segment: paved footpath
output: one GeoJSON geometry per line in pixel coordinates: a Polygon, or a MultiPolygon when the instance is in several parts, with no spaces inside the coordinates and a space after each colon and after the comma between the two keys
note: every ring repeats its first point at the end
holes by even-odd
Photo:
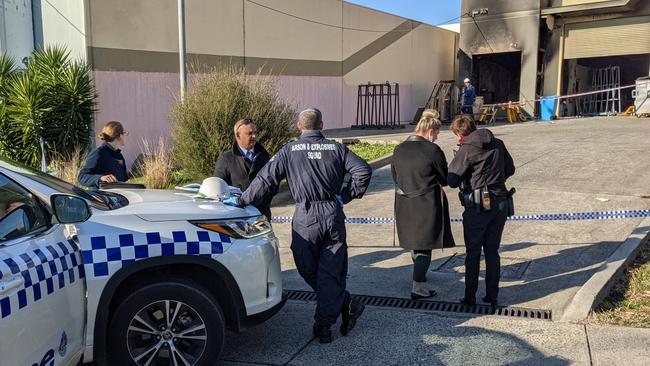
{"type": "Polygon", "coordinates": [[[486,365],[613,365],[638,366],[647,365],[650,358],[650,329],[639,329],[501,318],[492,316],[476,317],[451,316],[446,314],[411,311],[401,311],[372,307],[367,308],[357,327],[345,338],[336,333],[332,344],[322,345],[310,336],[314,307],[314,303],[288,302],[284,309],[268,322],[240,334],[227,334],[224,365],[486,365]]]}
{"type": "MultiPolygon", "coordinates": [[[[650,364],[650,330],[645,330],[493,317],[464,318],[444,313],[427,313],[368,307],[358,334],[337,340],[326,348],[308,340],[314,303],[289,302],[281,314],[268,323],[228,340],[232,347],[224,359],[269,364],[387,364],[627,364],[650,364]]],[[[491,127],[496,136],[504,140],[515,161],[517,172],[507,185],[517,187],[516,202],[517,215],[636,209],[650,209],[650,138],[650,119],[611,117],[560,121],[556,123],[539,122],[491,127]]],[[[617,220],[531,222],[508,222],[503,236],[501,304],[552,311],[554,320],[558,320],[579,289],[643,220],[637,218],[617,220]]],[[[393,224],[348,225],[349,265],[348,287],[353,294],[400,297],[409,297],[412,263],[408,252],[394,246],[393,224]]],[[[437,300],[457,302],[463,293],[464,250],[461,224],[455,222],[452,227],[458,247],[435,252],[427,282],[439,293],[437,300]]],[[[393,217],[393,183],[388,166],[374,171],[369,191],[363,199],[354,201],[345,207],[347,217],[393,217]]],[[[273,224],[280,241],[285,289],[308,290],[295,270],[290,250],[290,224],[273,224]]],[[[450,160],[456,143],[450,131],[442,131],[437,142],[450,160]]],[[[452,217],[460,217],[462,212],[455,190],[447,189],[452,217]]],[[[291,204],[273,208],[273,216],[291,216],[293,209],[291,204]]],[[[362,137],[371,140],[403,140],[407,134],[362,137]]],[[[333,137],[348,137],[350,132],[343,132],[333,137]]],[[[477,297],[483,296],[482,283],[477,297]]]]}

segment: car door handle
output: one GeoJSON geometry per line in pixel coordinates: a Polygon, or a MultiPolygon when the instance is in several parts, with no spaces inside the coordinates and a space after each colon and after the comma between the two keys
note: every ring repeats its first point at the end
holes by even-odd
{"type": "Polygon", "coordinates": [[[3,294],[13,289],[23,285],[25,280],[22,276],[16,276],[6,281],[0,281],[0,294],[3,294]]]}

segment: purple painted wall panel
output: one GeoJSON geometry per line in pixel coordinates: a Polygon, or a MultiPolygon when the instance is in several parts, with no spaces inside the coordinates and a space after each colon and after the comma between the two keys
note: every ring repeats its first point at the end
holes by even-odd
{"type": "MultiPolygon", "coordinates": [[[[178,93],[178,74],[162,73],[94,71],[93,75],[98,95],[98,112],[96,116],[95,129],[98,133],[107,121],[114,120],[121,121],[129,133],[127,144],[123,152],[129,166],[140,152],[143,138],[153,142],[160,136],[170,136],[169,113],[178,93]]],[[[357,85],[345,85],[342,77],[290,76],[278,76],[278,87],[280,96],[299,110],[310,107],[317,107],[322,111],[326,129],[347,128],[354,124],[356,119],[357,93],[357,85]]],[[[414,112],[414,105],[410,85],[400,85],[400,108],[402,121],[410,121],[414,112]]]]}
{"type": "Polygon", "coordinates": [[[278,88],[280,96],[290,104],[295,106],[298,111],[311,107],[315,107],[321,110],[326,129],[348,127],[343,124],[341,120],[342,102],[341,98],[342,82],[342,77],[293,76],[278,76],[278,88]]]}
{"type": "Polygon", "coordinates": [[[122,122],[129,135],[123,152],[129,166],[141,151],[142,140],[146,138],[152,142],[157,141],[158,136],[170,136],[170,127],[168,118],[171,107],[175,101],[179,86],[178,74],[161,73],[94,71],[93,76],[98,96],[98,112],[95,119],[95,131],[98,133],[106,122],[116,120],[122,122]]]}

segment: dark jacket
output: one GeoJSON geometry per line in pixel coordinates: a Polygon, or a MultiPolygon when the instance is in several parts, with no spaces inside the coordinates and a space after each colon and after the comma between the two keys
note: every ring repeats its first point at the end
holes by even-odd
{"type": "Polygon", "coordinates": [[[98,188],[101,176],[113,174],[119,182],[124,182],[128,180],[128,176],[125,161],[120,149],[116,149],[104,141],[103,144],[91,152],[86,159],[84,165],[78,175],[79,183],[84,186],[98,188]]]}
{"type": "Polygon", "coordinates": [[[455,242],[451,231],[448,202],[442,187],[447,185],[447,162],[444,154],[439,146],[419,136],[410,136],[407,140],[396,147],[392,159],[391,170],[396,187],[395,204],[395,212],[397,231],[401,247],[414,250],[427,250],[454,247],[455,242]]]}
{"type": "MultiPolygon", "coordinates": [[[[245,158],[236,142],[235,141],[231,150],[223,152],[219,157],[216,163],[214,171],[214,176],[222,179],[232,186],[240,188],[242,192],[246,190],[262,168],[270,161],[270,155],[260,143],[255,144],[253,153],[255,157],[253,163],[245,158]]],[[[270,206],[273,195],[278,192],[276,191],[256,207],[270,220],[271,216],[270,206]]]]}
{"type": "Polygon", "coordinates": [[[513,160],[503,142],[494,136],[490,130],[484,128],[474,131],[465,137],[449,166],[448,182],[451,187],[458,187],[464,179],[468,181],[472,189],[476,189],[487,186],[490,191],[497,196],[507,196],[507,190],[505,185],[506,179],[515,173],[515,168],[513,160]]]}
{"type": "Polygon", "coordinates": [[[321,202],[325,201],[336,202],[336,195],[340,195],[345,204],[353,199],[362,197],[370,182],[372,171],[367,163],[348,149],[345,145],[326,139],[320,131],[304,131],[297,141],[290,142],[283,146],[258,175],[249,188],[241,197],[240,203],[254,205],[262,200],[277,188],[281,180],[286,178],[293,198],[298,206],[306,207],[312,202],[321,202]],[[344,185],[344,180],[346,173],[351,174],[349,185],[344,185]]]}
{"type": "Polygon", "coordinates": [[[465,106],[469,106],[469,107],[473,106],[476,98],[476,90],[474,86],[470,84],[463,92],[463,98],[462,105],[465,106]]]}

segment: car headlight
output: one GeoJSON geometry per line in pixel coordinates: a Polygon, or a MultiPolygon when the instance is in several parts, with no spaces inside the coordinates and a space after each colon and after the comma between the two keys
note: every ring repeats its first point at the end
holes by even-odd
{"type": "Polygon", "coordinates": [[[193,224],[204,229],[221,233],[228,236],[239,239],[248,239],[269,233],[272,230],[271,225],[265,216],[258,216],[256,217],[216,220],[202,221],[196,221],[190,222],[193,224]]]}

